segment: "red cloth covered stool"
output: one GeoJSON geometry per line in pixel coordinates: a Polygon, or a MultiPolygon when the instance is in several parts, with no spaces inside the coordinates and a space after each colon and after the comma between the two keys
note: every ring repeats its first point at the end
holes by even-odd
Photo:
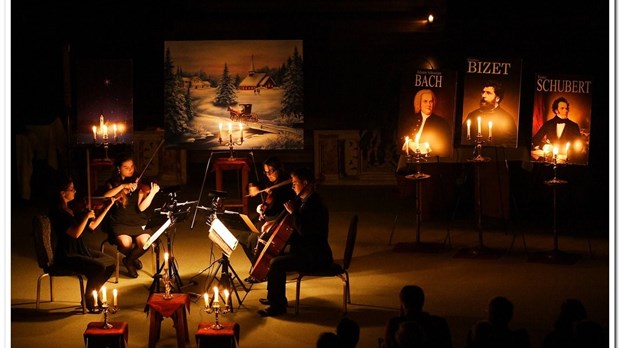
{"type": "Polygon", "coordinates": [[[190,299],[187,294],[179,293],[170,294],[174,297],[169,300],[163,299],[164,293],[153,293],[149,298],[147,302],[149,309],[150,322],[149,327],[149,342],[148,347],[153,348],[160,337],[161,322],[164,318],[169,317],[173,319],[176,331],[178,347],[185,347],[185,342],[189,342],[189,336],[187,323],[186,308],[188,313],[190,309],[190,299]]]}
{"type": "Polygon", "coordinates": [[[90,322],[87,327],[83,335],[84,337],[85,347],[90,348],[124,348],[127,346],[128,338],[128,324],[125,322],[109,322],[113,327],[107,329],[103,328],[103,322],[90,322]]]}
{"type": "Polygon", "coordinates": [[[210,328],[215,323],[207,322],[200,322],[197,330],[195,333],[197,348],[238,348],[240,327],[238,323],[233,322],[223,323],[219,323],[224,328],[217,330],[210,328]]]}

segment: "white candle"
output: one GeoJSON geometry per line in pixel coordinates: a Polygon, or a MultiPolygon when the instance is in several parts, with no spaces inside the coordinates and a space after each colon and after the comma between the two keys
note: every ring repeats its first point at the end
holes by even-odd
{"type": "Polygon", "coordinates": [[[228,304],[229,292],[226,288],[224,291],[224,298],[225,304],[228,304]]]}
{"type": "Polygon", "coordinates": [[[93,138],[93,139],[96,143],[97,137],[97,128],[96,126],[92,126],[93,138]]]}
{"type": "Polygon", "coordinates": [[[107,290],[105,286],[105,285],[101,287],[102,297],[102,302],[107,302],[107,290]]]}
{"type": "Polygon", "coordinates": [[[219,291],[217,287],[214,287],[214,298],[213,302],[219,302],[218,297],[218,291],[219,291]]]}
{"type": "Polygon", "coordinates": [[[117,125],[115,124],[113,124],[113,135],[115,142],[117,139],[117,125]]]}
{"type": "Polygon", "coordinates": [[[108,139],[108,128],[105,124],[102,129],[103,129],[103,139],[104,141],[108,139]]]}
{"type": "Polygon", "coordinates": [[[222,123],[219,123],[219,139],[221,143],[222,140],[222,123]]]}
{"type": "Polygon", "coordinates": [[[164,268],[166,271],[169,267],[169,254],[170,253],[166,252],[164,254],[164,268]]]}
{"type": "Polygon", "coordinates": [[[553,159],[556,160],[557,160],[557,156],[559,151],[557,146],[554,146],[553,149],[553,159]]]}
{"type": "Polygon", "coordinates": [[[566,145],[565,149],[566,151],[566,162],[568,162],[568,154],[570,146],[570,142],[567,142],[566,145]]]}
{"type": "Polygon", "coordinates": [[[209,306],[208,293],[204,293],[204,296],[203,294],[205,306],[206,307],[208,308],[209,306]]]}
{"type": "Polygon", "coordinates": [[[406,136],[405,141],[406,155],[409,156],[409,142],[410,140],[408,136],[406,136]]]}
{"type": "Polygon", "coordinates": [[[477,119],[478,127],[478,136],[481,136],[482,135],[481,122],[481,118],[479,115],[477,119]]]}
{"type": "Polygon", "coordinates": [[[414,145],[416,150],[419,150],[419,144],[420,136],[420,132],[418,132],[415,137],[414,145]]]}
{"type": "Polygon", "coordinates": [[[115,289],[113,289],[113,306],[116,307],[117,305],[117,301],[118,291],[115,287],[115,289]]]}
{"type": "Polygon", "coordinates": [[[489,139],[492,138],[492,128],[493,124],[492,121],[489,121],[488,125],[489,131],[489,136],[488,134],[489,139]]]}
{"type": "Polygon", "coordinates": [[[243,124],[241,123],[239,124],[240,134],[240,140],[243,141],[243,124]]]}
{"type": "Polygon", "coordinates": [[[427,142],[424,143],[425,152],[428,153],[430,152],[430,144],[427,142]]]}
{"type": "Polygon", "coordinates": [[[102,129],[105,123],[104,121],[104,117],[103,114],[101,114],[99,120],[100,123],[99,128],[102,129]]]}
{"type": "Polygon", "coordinates": [[[468,119],[467,122],[467,135],[468,141],[471,137],[471,119],[468,119]]]}
{"type": "Polygon", "coordinates": [[[98,302],[98,297],[97,292],[98,291],[94,290],[92,292],[94,300],[94,306],[96,309],[98,302]]]}
{"type": "Polygon", "coordinates": [[[228,131],[230,136],[232,137],[232,124],[230,121],[228,124],[228,131]]]}

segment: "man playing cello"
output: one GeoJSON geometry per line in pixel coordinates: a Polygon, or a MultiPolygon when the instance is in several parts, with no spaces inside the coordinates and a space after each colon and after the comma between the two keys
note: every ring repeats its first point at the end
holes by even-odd
{"type": "MultiPolygon", "coordinates": [[[[257,312],[263,317],[285,314],[288,304],[286,296],[286,278],[287,272],[300,271],[313,271],[327,267],[333,263],[332,251],[328,242],[329,220],[328,211],[321,198],[315,190],[313,172],[307,168],[298,168],[291,173],[292,188],[297,196],[294,201],[289,201],[284,204],[287,215],[277,224],[281,228],[285,225],[292,227],[293,231],[289,239],[290,247],[290,253],[278,255],[270,259],[267,277],[267,298],[258,300],[263,304],[270,306],[257,312]]],[[[261,261],[257,260],[256,265],[261,261]]]]}

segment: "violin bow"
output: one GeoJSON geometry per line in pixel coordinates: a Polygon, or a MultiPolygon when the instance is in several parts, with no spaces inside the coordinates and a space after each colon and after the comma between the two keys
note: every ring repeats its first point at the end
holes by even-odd
{"type": "Polygon", "coordinates": [[[147,169],[151,163],[157,153],[165,141],[165,138],[163,138],[159,144],[143,169],[141,173],[136,180],[137,183],[142,177],[145,173],[147,169]]]}

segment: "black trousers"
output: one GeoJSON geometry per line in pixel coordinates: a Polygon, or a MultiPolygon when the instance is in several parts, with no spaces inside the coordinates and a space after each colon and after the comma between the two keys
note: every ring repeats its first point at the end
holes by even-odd
{"type": "Polygon", "coordinates": [[[92,291],[100,289],[115,271],[115,259],[112,257],[97,250],[89,249],[89,251],[92,257],[81,255],[74,255],[64,258],[59,262],[63,267],[85,275],[87,278],[87,284],[85,288],[85,298],[89,308],[94,304],[94,300],[92,296],[92,291]]]}

